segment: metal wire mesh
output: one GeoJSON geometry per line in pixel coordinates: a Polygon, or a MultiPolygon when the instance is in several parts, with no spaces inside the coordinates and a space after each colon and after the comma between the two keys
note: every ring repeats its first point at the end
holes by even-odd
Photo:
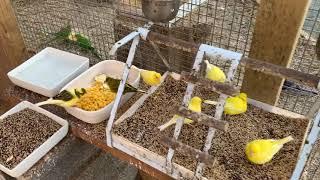
{"type": "Polygon", "coordinates": [[[98,3],[84,0],[76,0],[72,1],[66,0],[37,0],[33,1],[29,0],[17,0],[13,2],[16,12],[17,19],[27,48],[30,51],[36,52],[48,46],[54,47],[90,57],[92,64],[96,63],[97,58],[92,56],[92,54],[86,52],[84,48],[59,40],[54,40],[55,34],[70,24],[73,32],[83,34],[89,38],[92,44],[101,55],[101,59],[109,58],[107,54],[114,42],[114,37],[113,22],[115,15],[115,11],[110,4],[103,2],[98,3]]]}
{"type": "MultiPolygon", "coordinates": [[[[91,65],[105,59],[114,58],[108,56],[108,52],[114,43],[135,29],[147,23],[142,13],[140,0],[120,0],[116,2],[112,0],[12,0],[20,28],[26,45],[29,51],[36,52],[48,46],[53,47],[89,57],[91,65]],[[102,57],[98,58],[89,51],[69,42],[63,41],[52,41],[56,32],[69,24],[74,32],[83,34],[90,39],[92,45],[102,57]]],[[[239,52],[247,56],[249,52],[258,7],[253,1],[229,0],[183,0],[183,4],[180,9],[180,14],[168,24],[153,25],[152,30],[173,37],[192,42],[204,43],[239,52]]],[[[292,61],[291,68],[316,75],[320,75],[320,57],[316,57],[316,42],[320,32],[319,24],[320,0],[313,0],[292,61]]],[[[281,94],[278,106],[285,109],[305,115],[318,97],[311,89],[301,86],[299,88],[289,87],[284,88],[281,94]]],[[[146,42],[141,42],[134,60],[134,64],[142,68],[151,69],[163,72],[167,69],[150,44],[146,42]]],[[[170,63],[175,71],[190,70],[195,55],[176,50],[169,47],[160,46],[161,52],[170,63]]],[[[116,58],[121,61],[125,61],[127,57],[129,46],[125,46],[119,50],[116,58]]],[[[243,77],[244,67],[239,67],[234,81],[236,85],[241,86],[243,77]]],[[[216,60],[211,60],[212,63],[221,67],[226,71],[230,65],[216,60]]]]}

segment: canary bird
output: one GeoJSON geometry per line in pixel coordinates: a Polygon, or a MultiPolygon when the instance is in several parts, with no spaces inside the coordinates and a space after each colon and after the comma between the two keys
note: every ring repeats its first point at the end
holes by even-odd
{"type": "Polygon", "coordinates": [[[217,81],[223,83],[226,81],[226,76],[224,72],[218,67],[214,65],[210,64],[208,60],[203,61],[206,63],[206,78],[209,79],[213,81],[217,81]]]}
{"type": "Polygon", "coordinates": [[[249,161],[255,164],[259,164],[261,165],[266,163],[270,161],[277,152],[282,148],[284,144],[289,142],[293,140],[294,139],[290,136],[287,137],[279,140],[269,139],[266,140],[262,139],[254,140],[248,143],[246,146],[245,152],[247,157],[249,161]]]}
{"type": "MultiPolygon", "coordinates": [[[[201,112],[201,109],[202,99],[196,96],[194,97],[190,100],[188,105],[188,109],[195,112],[201,112]]],[[[162,131],[169,127],[170,126],[176,123],[176,122],[179,117],[178,115],[174,115],[174,116],[171,120],[164,124],[158,127],[159,130],[162,131]]],[[[191,119],[185,118],[184,119],[184,124],[191,124],[193,121],[191,119]]]]}
{"type": "MultiPolygon", "coordinates": [[[[237,96],[233,97],[228,97],[226,100],[224,107],[224,113],[228,115],[234,115],[241,114],[247,111],[247,97],[246,93],[241,93],[237,96]]],[[[214,105],[218,104],[216,103],[218,102],[208,100],[205,100],[204,103],[214,105]]]]}
{"type": "MultiPolygon", "coordinates": [[[[119,86],[121,81],[120,79],[116,79],[108,76],[104,74],[101,74],[97,76],[96,75],[95,80],[96,82],[100,82],[103,83],[103,87],[110,90],[112,92],[117,93],[118,89],[119,86]]],[[[141,92],[145,93],[145,91],[139,89],[134,87],[128,83],[127,84],[126,82],[125,87],[123,94],[125,94],[131,92],[141,92]]]]}
{"type": "Polygon", "coordinates": [[[40,106],[48,104],[53,104],[58,105],[64,107],[71,107],[75,105],[79,100],[80,97],[86,93],[86,90],[83,88],[75,88],[77,89],[72,89],[64,90],[58,94],[58,95],[43,102],[38,103],[35,105],[40,106]]]}
{"type": "Polygon", "coordinates": [[[161,74],[154,71],[142,70],[141,70],[140,74],[142,78],[145,83],[151,86],[155,86],[159,84],[160,84],[161,78],[161,74]]]}

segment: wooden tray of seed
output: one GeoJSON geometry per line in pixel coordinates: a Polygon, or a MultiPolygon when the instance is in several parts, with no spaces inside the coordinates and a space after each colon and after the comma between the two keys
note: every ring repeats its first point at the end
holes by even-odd
{"type": "MultiPolygon", "coordinates": [[[[207,166],[204,171],[202,179],[290,179],[294,169],[308,130],[310,121],[304,116],[256,101],[248,99],[248,109],[246,113],[232,116],[224,115],[223,120],[228,121],[229,127],[227,131],[216,131],[211,148],[208,152],[215,160],[212,166],[207,166]],[[249,162],[246,157],[245,152],[246,143],[256,139],[277,139],[286,137],[290,135],[295,139],[286,145],[275,155],[271,161],[263,165],[256,165],[249,162]]],[[[184,179],[193,178],[197,163],[196,159],[176,151],[173,160],[173,170],[169,173],[166,168],[166,157],[168,148],[160,143],[160,138],[164,136],[173,137],[174,125],[161,132],[156,128],[163,124],[173,117],[176,111],[174,107],[181,105],[187,84],[186,82],[178,80],[179,75],[166,73],[163,77],[162,83],[157,87],[152,87],[148,94],[144,95],[131,106],[115,123],[113,131],[113,143],[114,147],[123,151],[132,156],[169,175],[174,178],[182,177],[184,179]]],[[[208,131],[208,127],[200,124],[193,124],[189,125],[184,125],[179,137],[179,141],[192,147],[200,150],[203,148],[208,131]]],[[[218,94],[197,85],[192,96],[198,96],[204,99],[218,100],[218,94]]],[[[202,112],[208,115],[214,116],[215,110],[215,106],[206,104],[202,104],[202,112]]]]}
{"type": "Polygon", "coordinates": [[[61,118],[27,101],[23,101],[11,109],[0,117],[0,170],[13,177],[19,177],[34,165],[39,160],[52,148],[61,140],[65,137],[68,131],[68,122],[61,118]]]}

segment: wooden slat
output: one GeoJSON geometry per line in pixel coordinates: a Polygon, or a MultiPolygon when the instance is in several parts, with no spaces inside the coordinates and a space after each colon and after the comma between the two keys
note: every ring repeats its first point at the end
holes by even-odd
{"type": "Polygon", "coordinates": [[[1,0],[0,3],[0,65],[0,90],[3,90],[9,83],[7,76],[7,72],[19,65],[26,56],[26,51],[24,43],[22,37],[18,28],[18,25],[15,17],[14,12],[11,6],[10,0],[1,0]]]}
{"type": "Polygon", "coordinates": [[[202,88],[211,90],[216,92],[221,93],[232,96],[235,96],[239,94],[239,89],[236,89],[232,84],[228,83],[223,83],[215,81],[212,81],[208,79],[197,76],[195,76],[187,72],[182,72],[181,75],[181,80],[188,82],[190,82],[201,86],[202,88]]]}
{"type": "Polygon", "coordinates": [[[182,143],[173,138],[171,138],[163,136],[160,140],[160,143],[177,151],[186,156],[190,156],[195,158],[199,161],[204,163],[209,166],[212,166],[214,162],[214,158],[208,154],[201,151],[192,147],[182,143]]]}
{"type": "Polygon", "coordinates": [[[314,88],[318,88],[320,80],[320,77],[313,75],[297,71],[292,69],[284,68],[280,66],[274,64],[268,63],[262,61],[256,60],[249,58],[243,58],[241,61],[242,64],[246,66],[246,68],[249,68],[258,72],[262,72],[266,74],[276,76],[294,81],[295,81],[300,84],[304,84],[314,88]]]}
{"type": "Polygon", "coordinates": [[[227,131],[228,127],[228,123],[226,121],[218,120],[211,116],[207,115],[203,113],[194,112],[182,106],[178,108],[177,115],[182,116],[186,118],[192,119],[195,122],[193,123],[198,123],[203,124],[216,129],[224,131],[227,131]]]}
{"type": "MultiPolygon", "coordinates": [[[[265,61],[285,67],[288,67],[292,59],[307,11],[310,4],[310,0],[265,0],[261,2],[257,16],[255,26],[249,57],[265,61]]],[[[247,93],[249,97],[272,105],[275,105],[279,97],[281,89],[283,83],[283,79],[278,77],[267,75],[247,68],[242,86],[242,91],[247,93]]]]}

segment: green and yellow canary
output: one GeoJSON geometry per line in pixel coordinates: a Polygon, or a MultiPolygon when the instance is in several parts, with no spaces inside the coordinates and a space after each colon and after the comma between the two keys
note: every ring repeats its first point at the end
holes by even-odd
{"type": "MultiPolygon", "coordinates": [[[[101,74],[97,76],[96,75],[95,80],[97,82],[99,82],[103,83],[103,87],[110,90],[112,92],[117,93],[118,89],[119,86],[121,81],[120,79],[116,79],[111,77],[109,77],[105,74],[101,74]]],[[[136,88],[128,83],[127,84],[126,82],[125,87],[123,94],[125,94],[131,92],[141,92],[145,93],[145,91],[141,90],[137,88],[136,88]]]]}
{"type": "Polygon", "coordinates": [[[79,101],[80,97],[86,93],[86,90],[83,88],[76,88],[74,89],[70,89],[64,90],[54,97],[42,102],[35,104],[38,106],[40,106],[48,104],[52,104],[64,107],[70,107],[75,106],[78,101],[79,101]]]}

